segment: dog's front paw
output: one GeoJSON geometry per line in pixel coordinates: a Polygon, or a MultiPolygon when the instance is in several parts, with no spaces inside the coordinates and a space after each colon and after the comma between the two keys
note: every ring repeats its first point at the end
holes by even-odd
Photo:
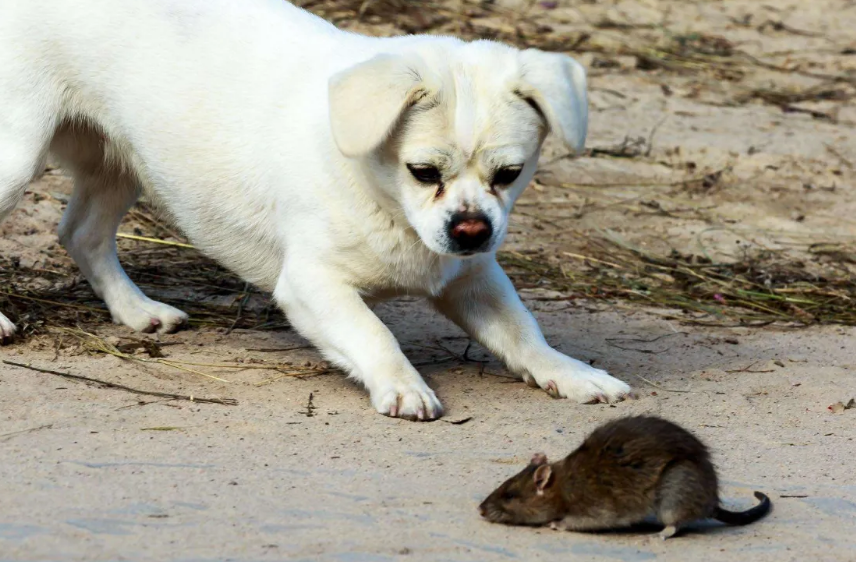
{"type": "Polygon", "coordinates": [[[416,421],[428,421],[436,419],[443,415],[443,407],[433,391],[421,380],[408,383],[394,382],[384,385],[372,392],[372,403],[379,413],[392,417],[396,417],[416,421]]]}
{"type": "Polygon", "coordinates": [[[0,313],[0,345],[5,345],[11,343],[16,332],[16,327],[6,316],[0,313]]]}
{"type": "Polygon", "coordinates": [[[625,383],[609,375],[606,371],[594,368],[577,360],[568,358],[561,369],[548,373],[535,373],[526,378],[529,384],[538,386],[546,391],[555,398],[566,398],[582,403],[613,403],[622,401],[633,396],[631,387],[625,383]]]}
{"type": "Polygon", "coordinates": [[[137,331],[145,333],[152,333],[156,332],[160,334],[175,332],[188,321],[188,315],[182,311],[168,305],[146,298],[132,303],[126,303],[111,309],[114,321],[128,326],[137,331]]]}

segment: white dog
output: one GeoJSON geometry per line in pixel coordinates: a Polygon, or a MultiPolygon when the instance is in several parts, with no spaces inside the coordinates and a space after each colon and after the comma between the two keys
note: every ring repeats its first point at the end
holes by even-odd
{"type": "MultiPolygon", "coordinates": [[[[4,0],[0,5],[0,220],[12,210],[50,151],[75,178],[74,192],[59,229],[60,240],[117,321],[144,332],[172,332],[188,318],[182,311],[147,298],[125,274],[117,258],[115,236],[120,220],[142,191],[160,204],[196,246],[247,280],[272,293],[292,324],[330,359],[368,387],[374,407],[384,415],[430,420],[442,415],[441,403],[402,353],[393,335],[365,303],[397,295],[422,295],[531,384],[579,402],[620,401],[631,391],[627,384],[551,348],[496,261],[494,253],[505,237],[510,209],[535,172],[541,145],[549,130],[576,151],[583,147],[587,124],[586,78],[583,68],[568,56],[512,48],[498,43],[425,36],[373,38],[347,33],[281,0],[4,0]]],[[[0,313],[0,339],[9,342],[16,328],[0,313]]]]}

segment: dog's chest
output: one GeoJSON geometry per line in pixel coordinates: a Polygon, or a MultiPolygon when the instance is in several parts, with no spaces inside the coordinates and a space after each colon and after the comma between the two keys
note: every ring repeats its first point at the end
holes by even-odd
{"type": "Polygon", "coordinates": [[[412,231],[390,227],[360,239],[359,245],[351,245],[338,256],[341,264],[350,274],[352,283],[367,297],[381,299],[407,295],[430,296],[439,295],[447,284],[459,274],[461,267],[461,260],[455,257],[438,255],[427,248],[412,231]]]}
{"type": "Polygon", "coordinates": [[[458,260],[435,255],[424,259],[414,259],[385,263],[382,268],[376,269],[373,274],[361,288],[365,295],[380,299],[392,298],[399,296],[423,296],[430,297],[439,295],[447,284],[456,276],[460,266],[458,260]]]}

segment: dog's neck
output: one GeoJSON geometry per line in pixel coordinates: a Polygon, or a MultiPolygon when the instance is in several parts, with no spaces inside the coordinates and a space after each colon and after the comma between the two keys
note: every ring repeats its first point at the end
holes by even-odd
{"type": "Polygon", "coordinates": [[[338,267],[350,272],[350,281],[366,295],[382,299],[399,295],[414,295],[431,296],[438,295],[448,283],[458,275],[463,262],[461,258],[437,254],[428,248],[408,221],[404,211],[397,201],[374,183],[372,175],[365,163],[355,159],[347,162],[341,169],[341,189],[346,192],[341,201],[342,206],[338,214],[348,223],[337,226],[348,230],[352,243],[337,254],[338,267]]]}

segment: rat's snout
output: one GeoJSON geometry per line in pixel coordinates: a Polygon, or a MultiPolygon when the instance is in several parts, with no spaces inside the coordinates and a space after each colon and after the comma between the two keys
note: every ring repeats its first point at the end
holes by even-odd
{"type": "Polygon", "coordinates": [[[490,220],[487,215],[481,212],[457,212],[452,215],[448,223],[448,235],[452,243],[453,251],[461,253],[473,253],[479,251],[491,238],[493,230],[490,220]]]}
{"type": "Polygon", "coordinates": [[[479,513],[482,517],[486,517],[488,512],[487,507],[488,500],[484,500],[479,506],[478,509],[479,513]]]}

